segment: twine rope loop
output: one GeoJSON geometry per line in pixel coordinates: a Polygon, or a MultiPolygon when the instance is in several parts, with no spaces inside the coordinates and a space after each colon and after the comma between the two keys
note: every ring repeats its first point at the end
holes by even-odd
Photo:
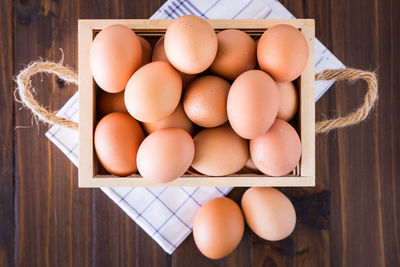
{"type": "Polygon", "coordinates": [[[63,80],[69,83],[78,84],[78,75],[72,70],[59,63],[44,61],[36,61],[31,63],[17,75],[16,79],[17,87],[16,91],[19,96],[20,102],[31,110],[37,120],[52,125],[54,124],[71,129],[78,130],[78,123],[65,118],[59,117],[54,113],[47,110],[34,99],[32,92],[31,77],[38,73],[42,73],[42,72],[56,75],[63,80]]]}
{"type": "Polygon", "coordinates": [[[358,69],[348,68],[343,69],[338,69],[326,70],[316,74],[316,80],[348,80],[353,81],[361,79],[367,83],[368,89],[365,95],[363,104],[359,106],[356,110],[345,116],[325,120],[317,122],[315,126],[316,130],[316,133],[327,133],[331,130],[345,127],[357,124],[367,118],[370,112],[374,106],[377,100],[378,96],[378,84],[377,79],[375,73],[358,69]]]}
{"type": "MultiPolygon", "coordinates": [[[[32,92],[31,77],[38,73],[45,73],[54,74],[63,80],[69,83],[78,84],[78,76],[74,71],[69,68],[64,66],[60,63],[45,61],[36,61],[31,63],[16,76],[16,80],[17,86],[16,91],[19,96],[20,102],[31,110],[37,120],[52,125],[54,124],[71,129],[78,130],[78,123],[65,118],[59,117],[54,113],[47,110],[35,100],[32,92]]],[[[373,72],[349,68],[337,69],[326,70],[315,75],[315,80],[347,80],[354,81],[360,79],[366,81],[368,88],[363,104],[353,112],[345,116],[316,122],[316,133],[326,133],[334,129],[345,127],[356,124],[366,119],[373,107],[378,97],[378,84],[376,76],[373,72]]]]}

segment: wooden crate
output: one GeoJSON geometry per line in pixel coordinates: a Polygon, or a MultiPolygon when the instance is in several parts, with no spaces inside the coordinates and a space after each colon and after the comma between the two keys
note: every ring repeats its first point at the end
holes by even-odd
{"type": "Polygon", "coordinates": [[[78,20],[79,87],[79,187],[113,187],[124,186],[128,187],[139,186],[227,186],[231,187],[252,186],[315,186],[315,113],[314,90],[314,40],[315,32],[313,19],[273,20],[207,20],[217,31],[228,29],[240,29],[255,37],[260,36],[269,27],[279,24],[289,24],[301,30],[307,40],[309,48],[309,59],[306,67],[298,82],[299,93],[300,97],[297,129],[301,138],[302,148],[301,160],[292,174],[282,177],[272,177],[256,174],[238,174],[222,177],[210,177],[203,175],[186,174],[179,178],[167,184],[154,184],[138,175],[132,175],[128,177],[119,177],[111,175],[99,174],[99,163],[94,148],[94,132],[96,120],[96,93],[94,81],[92,77],[89,65],[89,50],[95,34],[105,27],[115,24],[126,25],[140,35],[146,38],[155,38],[163,35],[172,20],[152,20],[130,19],[126,20],[78,20]]]}

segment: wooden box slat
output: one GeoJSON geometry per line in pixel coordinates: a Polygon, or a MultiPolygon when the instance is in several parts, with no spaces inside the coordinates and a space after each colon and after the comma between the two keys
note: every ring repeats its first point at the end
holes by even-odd
{"type": "Polygon", "coordinates": [[[307,65],[300,78],[298,84],[300,100],[299,104],[298,129],[302,145],[302,154],[299,164],[292,174],[282,177],[272,177],[255,174],[238,174],[222,177],[209,177],[204,175],[186,174],[172,182],[164,184],[155,184],[146,180],[137,175],[132,175],[128,177],[118,177],[111,175],[98,174],[99,164],[95,154],[93,139],[96,119],[96,94],[94,81],[91,74],[89,64],[89,50],[95,34],[105,27],[116,24],[121,24],[129,27],[139,35],[150,38],[154,38],[163,35],[172,20],[125,19],[107,20],[80,19],[78,23],[78,36],[79,108],[79,187],[113,187],[122,186],[126,187],[137,186],[227,186],[235,187],[248,186],[315,186],[315,132],[314,71],[314,41],[315,31],[314,20],[310,19],[273,20],[207,20],[216,31],[227,29],[239,29],[248,33],[252,36],[259,36],[269,27],[279,24],[289,24],[301,30],[307,40],[309,48],[309,57],[307,65]]]}

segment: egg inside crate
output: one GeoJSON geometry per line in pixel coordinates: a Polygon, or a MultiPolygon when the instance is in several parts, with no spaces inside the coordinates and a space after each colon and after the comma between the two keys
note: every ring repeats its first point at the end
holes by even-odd
{"type": "Polygon", "coordinates": [[[248,171],[258,174],[262,173],[258,170],[253,161],[250,156],[247,162],[246,161],[245,167],[247,170],[248,171]]]}
{"type": "Polygon", "coordinates": [[[144,178],[156,183],[163,183],[172,181],[181,176],[187,171],[191,164],[195,153],[193,139],[185,130],[178,128],[159,129],[146,137],[140,146],[137,155],[137,164],[139,172],[142,176],[144,178]]]}
{"type": "Polygon", "coordinates": [[[136,156],[140,145],[144,138],[144,134],[138,122],[128,114],[119,112],[114,112],[103,117],[98,123],[95,129],[94,136],[94,145],[99,160],[103,167],[110,173],[119,176],[127,176],[137,171],[136,156]]]}
{"type": "Polygon", "coordinates": [[[254,40],[246,33],[242,31],[234,29],[229,29],[217,33],[218,45],[218,49],[216,57],[210,68],[215,73],[229,80],[233,80],[236,78],[242,73],[255,67],[257,62],[256,55],[256,46],[254,40]]]}
{"type": "Polygon", "coordinates": [[[262,135],[271,127],[275,120],[279,109],[279,92],[275,81],[267,74],[260,70],[250,70],[241,74],[233,83],[228,94],[227,105],[227,113],[229,121],[234,131],[240,136],[247,139],[252,139],[262,135]]]}
{"type": "MultiPolygon", "coordinates": [[[[164,47],[164,36],[160,37],[162,38],[159,38],[154,47],[152,55],[152,61],[164,61],[169,63],[169,61],[166,55],[164,47]]],[[[178,71],[182,79],[182,89],[185,90],[190,83],[191,82],[197,77],[197,74],[189,74],[178,71]]]]}
{"type": "Polygon", "coordinates": [[[172,114],[165,118],[155,122],[147,123],[143,122],[142,125],[148,135],[157,130],[167,128],[180,128],[186,131],[191,135],[195,132],[195,128],[193,124],[189,119],[186,114],[183,108],[181,103],[180,103],[172,114]]]}
{"type": "Polygon", "coordinates": [[[293,83],[294,82],[276,82],[280,96],[280,103],[279,110],[277,116],[277,118],[279,118],[286,121],[290,121],[296,115],[298,108],[299,101],[298,98],[298,93],[296,88],[293,83]]]}
{"type": "Polygon", "coordinates": [[[138,36],[141,45],[142,51],[142,55],[141,66],[142,66],[151,62],[152,53],[152,49],[150,43],[144,38],[140,36],[138,36]]]}
{"type": "Polygon", "coordinates": [[[167,62],[157,61],[145,65],[135,72],[129,80],[125,90],[124,99],[127,110],[134,118],[142,122],[154,122],[165,118],[172,114],[178,105],[181,97],[182,87],[182,81],[177,71],[167,62]]]}
{"type": "Polygon", "coordinates": [[[218,43],[216,33],[209,23],[203,18],[193,15],[185,15],[174,20],[168,27],[166,31],[164,43],[166,55],[170,63],[177,69],[182,72],[190,74],[195,74],[200,73],[207,69],[213,62],[217,53],[217,49],[218,43]]]}
{"type": "Polygon", "coordinates": [[[213,128],[201,130],[194,138],[195,150],[195,154],[192,165],[195,170],[203,174],[211,176],[223,176],[232,174],[242,169],[245,165],[249,157],[249,153],[248,140],[243,139],[234,132],[229,125],[213,128]]]}
{"type": "Polygon", "coordinates": [[[152,54],[152,61],[164,61],[169,63],[168,59],[165,52],[164,43],[165,36],[163,34],[163,36],[159,38],[154,46],[152,54]]]}
{"type": "Polygon", "coordinates": [[[142,50],[139,38],[132,30],[125,26],[121,25],[112,25],[105,28],[98,33],[94,39],[91,46],[89,58],[90,68],[94,79],[99,87],[105,91],[111,93],[117,93],[123,91],[128,81],[134,72],[141,66],[142,58],[142,50]]]}
{"type": "Polygon", "coordinates": [[[226,105],[230,84],[220,77],[213,75],[207,75],[199,78],[190,83],[187,89],[184,93],[183,105],[186,113],[190,120],[199,126],[208,128],[220,126],[226,122],[228,118],[227,117],[226,105]]]}
{"type": "Polygon", "coordinates": [[[282,176],[287,174],[295,168],[299,162],[301,155],[301,144],[299,136],[294,128],[290,124],[285,121],[277,118],[271,128],[264,134],[254,139],[250,140],[250,155],[256,167],[265,174],[272,176],[282,176]]]}
{"type": "Polygon", "coordinates": [[[275,81],[282,82],[287,82],[292,81],[301,75],[308,61],[308,44],[303,34],[297,29],[290,25],[282,24],[271,27],[263,33],[258,42],[257,49],[257,58],[261,69],[265,71],[273,77],[275,81]]]}

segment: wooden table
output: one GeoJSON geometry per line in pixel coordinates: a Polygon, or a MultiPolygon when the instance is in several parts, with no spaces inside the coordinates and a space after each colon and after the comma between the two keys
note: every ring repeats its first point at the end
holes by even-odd
{"type": "MultiPolygon", "coordinates": [[[[400,266],[400,260],[400,77],[399,73],[400,53],[400,6],[397,0],[376,1],[370,0],[335,0],[329,1],[309,0],[303,1],[287,0],[283,3],[296,17],[316,18],[316,36],[347,65],[358,68],[376,70],[379,76],[380,95],[379,102],[371,116],[358,126],[316,137],[317,173],[317,187],[308,189],[288,188],[282,190],[294,200],[298,216],[298,223],[293,234],[282,242],[269,242],[256,238],[247,228],[244,238],[233,254],[223,260],[213,261],[202,256],[195,246],[192,235],[188,237],[173,255],[168,255],[118,207],[98,189],[77,189],[77,170],[68,160],[44,135],[47,126],[37,126],[30,113],[13,100],[13,76],[29,62],[41,58],[57,61],[61,58],[60,47],[65,52],[64,64],[77,68],[77,18],[149,18],[161,5],[163,1],[112,1],[6,0],[0,2],[0,82],[1,86],[0,105],[0,266],[135,266],[388,266],[400,266]]],[[[316,105],[317,120],[348,112],[361,103],[366,84],[358,82],[351,86],[339,81],[316,105]]],[[[37,85],[44,79],[36,98],[53,110],[58,110],[77,89],[53,78],[37,76],[33,83],[37,85]]],[[[237,188],[229,196],[238,201],[244,189],[237,188]]]]}

